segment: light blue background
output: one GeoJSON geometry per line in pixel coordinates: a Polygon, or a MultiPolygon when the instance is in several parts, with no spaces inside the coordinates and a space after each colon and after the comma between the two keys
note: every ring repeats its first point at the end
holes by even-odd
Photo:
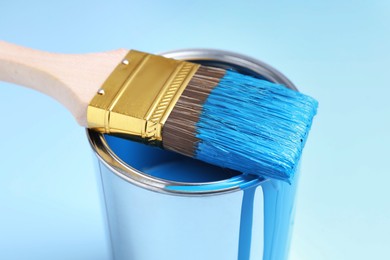
{"type": "MultiPolygon", "coordinates": [[[[154,52],[193,47],[217,48],[243,53],[265,61],[283,72],[303,91],[319,99],[320,107],[304,155],[290,260],[390,259],[390,205],[389,201],[390,93],[389,81],[390,67],[390,1],[363,1],[220,1],[61,1],[12,1],[0,2],[0,39],[48,51],[71,53],[95,52],[124,47],[154,52]]],[[[91,152],[83,129],[78,126],[69,113],[56,102],[38,93],[9,84],[0,83],[1,138],[0,145],[0,259],[72,259],[89,260],[107,259],[107,247],[105,243],[91,152]]]]}

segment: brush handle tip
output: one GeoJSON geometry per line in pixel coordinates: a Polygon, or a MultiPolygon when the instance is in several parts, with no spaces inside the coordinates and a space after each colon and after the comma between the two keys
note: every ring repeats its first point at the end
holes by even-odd
{"type": "Polygon", "coordinates": [[[69,110],[80,125],[86,127],[87,125],[87,108],[89,103],[111,73],[127,54],[128,50],[122,49],[107,52],[84,54],[63,54],[40,51],[20,46],[3,41],[0,41],[0,81],[4,81],[34,89],[47,95],[57,100],[69,110]]]}

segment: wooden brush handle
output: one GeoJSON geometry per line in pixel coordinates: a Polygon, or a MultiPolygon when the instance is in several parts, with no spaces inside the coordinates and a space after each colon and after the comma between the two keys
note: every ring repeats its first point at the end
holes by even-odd
{"type": "Polygon", "coordinates": [[[44,52],[31,49],[0,41],[0,81],[6,81],[34,89],[47,95],[52,97],[64,105],[73,115],[81,126],[87,127],[87,108],[89,103],[107,78],[125,56],[128,50],[124,49],[101,53],[81,54],[83,55],[71,54],[61,54],[44,52]]]}

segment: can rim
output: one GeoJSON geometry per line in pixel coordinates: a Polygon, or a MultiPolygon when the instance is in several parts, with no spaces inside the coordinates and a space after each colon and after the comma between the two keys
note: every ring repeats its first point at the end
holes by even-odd
{"type": "Polygon", "coordinates": [[[274,83],[279,83],[284,85],[289,88],[298,91],[297,87],[285,76],[279,71],[265,62],[259,60],[246,55],[224,50],[214,49],[193,48],[189,49],[183,49],[164,52],[160,54],[168,58],[181,59],[192,61],[210,61],[226,63],[245,68],[255,73],[260,75],[266,79],[274,83]]]}
{"type": "Polygon", "coordinates": [[[268,180],[266,179],[248,175],[240,175],[227,179],[218,181],[206,182],[199,182],[195,183],[166,180],[149,175],[127,164],[114,153],[110,148],[103,134],[102,134],[90,129],[86,129],[87,133],[88,139],[98,159],[113,173],[126,181],[146,189],[162,193],[177,195],[186,195],[190,196],[218,194],[232,192],[255,185],[268,180]]]}
{"type": "MultiPolygon", "coordinates": [[[[228,179],[217,181],[198,183],[181,182],[166,180],[151,176],[136,169],[126,163],[117,156],[110,148],[103,134],[88,129],[86,130],[89,142],[98,159],[115,174],[126,181],[136,185],[156,192],[177,195],[193,196],[206,195],[213,195],[241,190],[254,185],[267,181],[268,179],[251,176],[242,174],[228,179]]],[[[232,52],[213,49],[180,49],[159,54],[169,58],[200,62],[210,61],[226,68],[230,67],[237,70],[244,69],[268,80],[273,82],[282,84],[291,89],[297,90],[293,83],[289,80],[281,73],[269,65],[256,59],[240,54],[232,52]]]]}

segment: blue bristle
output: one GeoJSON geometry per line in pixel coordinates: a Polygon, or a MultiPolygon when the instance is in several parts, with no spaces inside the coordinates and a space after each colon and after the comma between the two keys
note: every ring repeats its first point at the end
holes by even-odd
{"type": "Polygon", "coordinates": [[[196,149],[195,157],[206,162],[250,174],[255,174],[284,180],[289,182],[293,176],[300,158],[318,105],[317,100],[281,85],[239,74],[232,71],[227,72],[210,94],[203,105],[203,109],[196,127],[197,136],[200,140],[196,149]]]}

